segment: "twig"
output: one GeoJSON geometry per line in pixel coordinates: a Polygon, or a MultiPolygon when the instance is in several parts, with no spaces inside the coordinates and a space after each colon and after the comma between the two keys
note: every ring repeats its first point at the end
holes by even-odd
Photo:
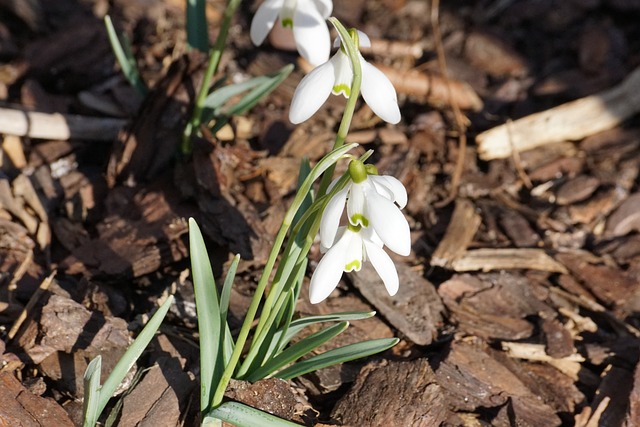
{"type": "Polygon", "coordinates": [[[515,151],[520,152],[544,145],[565,141],[575,141],[614,127],[633,115],[640,111],[640,67],[638,67],[621,83],[614,88],[518,119],[510,124],[504,124],[493,128],[480,134],[476,137],[480,157],[484,160],[489,160],[510,157],[515,151]]]}
{"type": "Polygon", "coordinates": [[[128,121],[114,118],[103,118],[73,115],[68,115],[57,113],[52,114],[14,109],[0,108],[0,133],[21,136],[25,136],[38,139],[58,140],[79,139],[102,141],[109,141],[116,138],[120,130],[128,121]]]}
{"type": "Polygon", "coordinates": [[[33,308],[39,299],[42,294],[47,290],[53,281],[56,271],[55,271],[44,279],[31,297],[29,301],[18,317],[14,322],[7,336],[9,340],[13,339],[17,333],[19,329],[26,319],[29,313],[33,308]]]}
{"type": "MultiPolygon", "coordinates": [[[[467,142],[466,135],[466,127],[464,118],[458,105],[452,97],[450,85],[447,83],[451,105],[454,115],[455,124],[459,142],[458,155],[454,172],[452,176],[450,194],[448,198],[436,204],[436,207],[441,207],[447,205],[454,200],[457,196],[459,184],[464,170],[465,155],[467,142]]],[[[446,64],[446,60],[442,41],[442,37],[439,24],[439,0],[432,0],[431,7],[431,25],[433,30],[438,62],[441,73],[448,82],[449,79],[446,64]]]]}

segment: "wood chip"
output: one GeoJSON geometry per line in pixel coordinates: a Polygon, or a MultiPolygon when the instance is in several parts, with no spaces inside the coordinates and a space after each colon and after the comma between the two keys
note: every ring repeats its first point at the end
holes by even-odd
{"type": "Polygon", "coordinates": [[[480,157],[484,160],[489,160],[509,157],[515,152],[520,152],[544,145],[564,141],[575,141],[616,126],[640,110],[640,68],[636,68],[622,83],[617,86],[601,93],[576,100],[496,127],[480,134],[476,138],[480,157]]]}
{"type": "Polygon", "coordinates": [[[466,250],[476,233],[482,221],[480,214],[477,212],[473,203],[465,199],[458,199],[452,216],[444,236],[438,245],[431,258],[430,263],[432,265],[448,268],[451,268],[452,263],[464,255],[466,250]]]}
{"type": "Polygon", "coordinates": [[[421,345],[429,345],[436,336],[438,326],[442,321],[442,315],[444,308],[434,286],[419,273],[399,261],[396,265],[401,285],[401,292],[392,297],[389,296],[382,281],[370,264],[366,263],[362,270],[349,276],[352,280],[354,285],[371,304],[378,310],[379,314],[385,318],[404,335],[415,343],[421,345]]]}
{"type": "Polygon", "coordinates": [[[487,248],[483,249],[468,250],[464,255],[453,262],[451,267],[456,271],[460,272],[469,271],[486,271],[506,269],[529,269],[562,273],[566,273],[567,269],[562,265],[546,254],[544,250],[523,248],[519,249],[494,249],[487,248]]]}
{"type": "Polygon", "coordinates": [[[3,403],[0,406],[0,425],[4,427],[16,426],[33,427],[45,426],[68,427],[72,427],[75,425],[71,420],[64,409],[60,406],[51,398],[42,398],[33,394],[20,383],[11,372],[0,372],[0,401],[3,403]]]}
{"type": "Polygon", "coordinates": [[[343,425],[358,426],[382,426],[393,427],[418,426],[425,427],[441,425],[448,418],[448,411],[446,398],[437,382],[436,376],[426,359],[418,359],[410,362],[394,362],[370,365],[366,366],[361,372],[353,386],[337,403],[331,415],[343,425]]]}

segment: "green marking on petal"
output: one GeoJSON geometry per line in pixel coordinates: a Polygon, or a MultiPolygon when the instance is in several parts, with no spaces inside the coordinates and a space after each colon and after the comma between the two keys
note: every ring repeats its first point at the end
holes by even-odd
{"type": "Polygon", "coordinates": [[[367,178],[367,171],[364,163],[359,160],[352,160],[349,164],[348,169],[350,176],[351,180],[356,184],[364,182],[367,178]]]}
{"type": "Polygon", "coordinates": [[[369,220],[363,215],[359,213],[358,213],[351,216],[350,221],[351,224],[355,224],[356,226],[360,226],[368,227],[369,225],[369,220]]]}
{"type": "Polygon", "coordinates": [[[361,267],[361,261],[359,260],[354,260],[349,263],[345,265],[344,271],[347,272],[355,271],[359,271],[361,267]]]}
{"type": "Polygon", "coordinates": [[[347,226],[349,231],[356,233],[359,232],[362,226],[358,224],[355,225],[350,222],[349,223],[347,226]]]}
{"type": "Polygon", "coordinates": [[[346,85],[348,84],[340,83],[342,84],[334,85],[332,91],[333,95],[338,95],[342,94],[345,98],[349,98],[351,90],[350,86],[346,85]]]}
{"type": "Polygon", "coordinates": [[[286,18],[282,20],[282,26],[285,28],[289,28],[293,29],[293,19],[289,18],[286,18]]]}

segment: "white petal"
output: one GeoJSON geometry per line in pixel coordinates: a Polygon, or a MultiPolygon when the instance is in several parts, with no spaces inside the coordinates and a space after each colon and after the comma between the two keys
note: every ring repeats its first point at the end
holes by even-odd
{"type": "Polygon", "coordinates": [[[320,261],[316,269],[311,278],[309,296],[311,304],[317,304],[327,298],[336,287],[343,273],[348,249],[353,233],[345,232],[343,236],[324,256],[320,261]]]}
{"type": "Polygon", "coordinates": [[[353,72],[349,58],[340,48],[336,53],[331,60],[334,64],[334,84],[332,88],[332,93],[336,95],[342,94],[345,98],[349,98],[351,91],[351,87],[353,79],[353,72]]]}
{"type": "Polygon", "coordinates": [[[366,192],[366,197],[367,211],[371,226],[389,249],[400,255],[406,256],[409,255],[411,249],[410,230],[407,220],[397,206],[391,201],[380,195],[376,191],[366,192]]]}
{"type": "Polygon", "coordinates": [[[329,249],[333,244],[338,230],[340,219],[344,210],[347,194],[349,191],[349,186],[347,186],[335,194],[328,203],[322,215],[320,223],[320,233],[321,245],[329,249]]]}
{"type": "Polygon", "coordinates": [[[362,268],[362,263],[366,260],[363,253],[364,247],[362,238],[364,233],[358,232],[353,232],[347,229],[344,233],[349,233],[353,234],[347,252],[347,259],[345,259],[345,264],[343,268],[345,272],[358,271],[362,268]]]}
{"type": "Polygon", "coordinates": [[[357,30],[359,42],[359,46],[362,47],[371,47],[371,43],[369,37],[363,32],[359,30],[357,30]]]}
{"type": "Polygon", "coordinates": [[[365,208],[365,201],[364,184],[362,183],[357,184],[353,182],[347,203],[348,220],[353,225],[369,226],[369,220],[366,215],[365,208]]]}
{"type": "Polygon", "coordinates": [[[326,19],[331,15],[333,8],[333,4],[332,0],[310,0],[312,1],[323,18],[326,19]]]}
{"type": "Polygon", "coordinates": [[[305,8],[298,4],[293,21],[293,30],[294,38],[299,53],[312,65],[317,66],[325,62],[329,59],[330,51],[330,36],[328,27],[323,17],[317,9],[312,6],[305,8]]]}
{"type": "Polygon", "coordinates": [[[258,46],[262,44],[266,37],[273,27],[278,17],[284,2],[284,0],[265,0],[260,6],[256,12],[252,21],[250,31],[250,37],[254,45],[258,46]]]}
{"type": "Polygon", "coordinates": [[[331,60],[317,67],[302,79],[294,93],[289,114],[289,120],[294,124],[298,124],[308,119],[319,109],[329,96],[332,90],[334,79],[334,65],[331,60]]]}
{"type": "Polygon", "coordinates": [[[386,75],[360,57],[362,72],[362,81],[361,88],[362,96],[373,112],[388,123],[395,124],[399,122],[401,117],[398,105],[396,91],[386,75]]]}
{"type": "Polygon", "coordinates": [[[406,205],[408,201],[408,197],[406,189],[402,183],[396,178],[392,176],[386,175],[375,176],[375,175],[368,176],[375,184],[383,186],[390,191],[394,196],[392,200],[396,202],[399,206],[402,210],[406,205]]]}
{"type": "Polygon", "coordinates": [[[381,248],[377,246],[372,242],[368,241],[365,238],[364,244],[367,256],[376,271],[383,281],[386,288],[390,296],[392,296],[396,294],[399,288],[399,278],[394,263],[386,252],[381,248]]]}

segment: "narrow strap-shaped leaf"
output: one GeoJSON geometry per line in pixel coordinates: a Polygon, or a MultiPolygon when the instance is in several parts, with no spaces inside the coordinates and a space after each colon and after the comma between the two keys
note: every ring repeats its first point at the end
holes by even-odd
{"type": "Polygon", "coordinates": [[[223,364],[222,354],[220,350],[223,331],[217,290],[207,250],[200,230],[194,219],[189,218],[189,231],[191,263],[200,339],[201,385],[201,410],[204,411],[209,407],[213,391],[219,380],[223,364]]]}
{"type": "Polygon", "coordinates": [[[301,361],[277,373],[276,377],[288,380],[326,367],[369,356],[386,350],[396,345],[399,340],[398,338],[385,338],[366,341],[337,348],[301,361]]]}
{"type": "Polygon", "coordinates": [[[208,53],[209,45],[206,16],[206,0],[187,0],[186,11],[186,21],[187,43],[190,48],[200,50],[201,52],[208,53]]]}
{"type": "Polygon", "coordinates": [[[299,427],[300,425],[283,419],[238,402],[225,402],[208,413],[204,418],[202,424],[203,427],[218,426],[220,420],[234,425],[237,427],[299,427]]]}
{"type": "Polygon", "coordinates": [[[230,300],[230,296],[240,258],[238,253],[233,259],[229,267],[222,290],[220,298],[220,311],[221,323],[224,327],[225,331],[223,341],[224,363],[227,363],[233,351],[234,345],[227,319],[230,300]]]}
{"type": "Polygon", "coordinates": [[[175,298],[171,295],[167,299],[158,309],[117,363],[103,385],[100,391],[99,413],[101,413],[116,390],[128,372],[146,348],[151,340],[155,335],[175,298]]]}
{"type": "Polygon", "coordinates": [[[109,15],[106,15],[104,19],[105,24],[112,49],[117,60],[125,77],[141,96],[145,96],[147,94],[148,90],[141,78],[137,67],[135,58],[133,56],[128,38],[124,34],[122,43],[117,34],[109,15]]]}
{"type": "Polygon", "coordinates": [[[360,320],[369,318],[374,316],[376,312],[374,311],[370,311],[368,312],[347,312],[335,313],[324,315],[310,316],[294,320],[290,324],[284,336],[283,341],[287,343],[298,333],[307,326],[318,323],[327,322],[360,320]]]}
{"type": "Polygon", "coordinates": [[[99,406],[100,396],[101,355],[97,355],[88,365],[84,374],[84,392],[83,413],[84,427],[94,427],[100,414],[99,406]]]}
{"type": "Polygon", "coordinates": [[[343,332],[348,326],[349,322],[341,322],[308,336],[287,348],[279,354],[267,362],[248,377],[248,381],[255,381],[266,377],[273,373],[282,367],[309,353],[336,336],[343,332]]]}

